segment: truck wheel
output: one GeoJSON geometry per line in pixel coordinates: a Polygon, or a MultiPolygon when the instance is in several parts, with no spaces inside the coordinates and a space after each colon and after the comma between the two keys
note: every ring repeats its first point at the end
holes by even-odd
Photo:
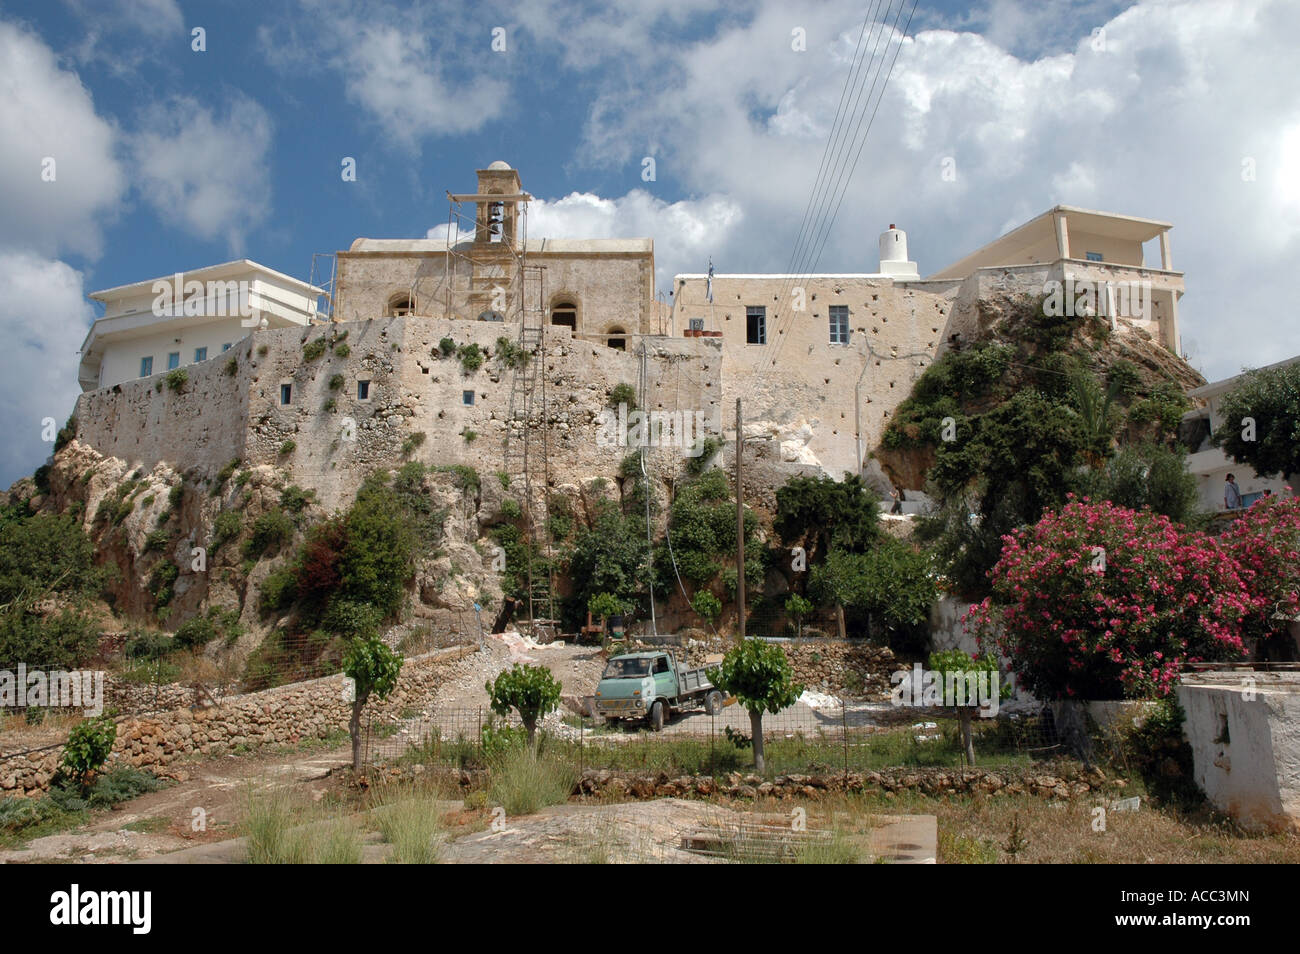
{"type": "Polygon", "coordinates": [[[704,703],[705,712],[710,715],[715,715],[722,709],[722,696],[719,691],[713,690],[706,695],[704,703]]]}
{"type": "Polygon", "coordinates": [[[656,732],[662,731],[665,720],[665,708],[662,701],[655,701],[652,705],[650,716],[650,722],[652,730],[656,732]]]}

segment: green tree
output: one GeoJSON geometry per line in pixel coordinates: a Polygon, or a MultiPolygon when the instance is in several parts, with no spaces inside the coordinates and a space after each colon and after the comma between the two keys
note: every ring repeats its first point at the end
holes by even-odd
{"type": "Polygon", "coordinates": [[[409,517],[397,493],[378,478],[372,478],[364,484],[344,519],[343,534],[345,541],[339,565],[342,596],[354,602],[372,604],[386,617],[398,613],[405,596],[405,587],[413,575],[415,542],[409,517]]]}
{"type": "Polygon", "coordinates": [[[989,654],[974,658],[963,650],[951,650],[931,653],[928,660],[928,669],[940,675],[942,705],[955,711],[960,723],[964,757],[968,766],[976,765],[973,741],[973,720],[979,699],[977,681],[983,673],[989,673],[987,685],[990,691],[996,691],[999,700],[1009,697],[1012,687],[999,681],[997,661],[989,654]]]}
{"type": "Polygon", "coordinates": [[[1123,392],[1123,380],[1121,376],[1111,380],[1105,392],[1101,389],[1092,373],[1084,369],[1077,369],[1069,378],[1072,409],[1078,417],[1083,443],[1083,454],[1089,466],[1094,470],[1099,469],[1109,457],[1119,419],[1116,402],[1123,392]]]}
{"type": "Polygon", "coordinates": [[[102,573],[94,566],[94,547],[78,521],[67,515],[37,514],[7,522],[0,529],[0,604],[7,604],[24,594],[39,598],[49,593],[80,597],[92,595],[102,584],[102,573]]]}
{"type": "Polygon", "coordinates": [[[1096,500],[1106,500],[1132,510],[1150,509],[1182,524],[1188,524],[1196,518],[1198,511],[1198,493],[1196,479],[1186,468],[1186,451],[1179,444],[1171,449],[1159,445],[1148,443],[1121,449],[1106,461],[1100,469],[1080,475],[1075,493],[1096,500]]]}
{"type": "Polygon", "coordinates": [[[1278,368],[1263,368],[1246,373],[1241,382],[1220,401],[1219,410],[1223,422],[1212,436],[1212,441],[1236,461],[1249,466],[1262,477],[1277,475],[1289,481],[1300,472],[1300,362],[1278,368]]]}
{"type": "Polygon", "coordinates": [[[710,591],[706,589],[699,589],[692,598],[691,606],[698,615],[711,625],[716,622],[721,613],[722,607],[721,601],[710,591]]]}
{"type": "Polygon", "coordinates": [[[792,593],[785,602],[784,608],[787,614],[794,619],[797,629],[798,636],[802,638],[802,627],[803,619],[813,608],[813,603],[796,593],[792,593]]]}
{"type": "Polygon", "coordinates": [[[933,543],[954,586],[965,595],[983,595],[989,591],[988,572],[1000,556],[1002,537],[1017,527],[1036,522],[1045,509],[1061,505],[1074,483],[1087,443],[1078,414],[1033,388],[1020,391],[994,409],[970,420],[965,430],[959,426],[956,441],[939,444],[930,476],[934,495],[942,502],[937,513],[918,521],[918,539],[933,543]]]}
{"type": "Polygon", "coordinates": [[[117,726],[107,715],[84,720],[72,728],[61,755],[60,768],[83,788],[87,785],[91,776],[102,768],[112,750],[116,738],[117,726]]]}
{"type": "Polygon", "coordinates": [[[360,732],[361,714],[371,695],[380,700],[387,697],[395,687],[402,665],[402,657],[389,648],[375,632],[350,641],[343,659],[343,673],[354,681],[355,689],[349,722],[354,772],[361,772],[361,736],[360,732]]]}
{"type": "Polygon", "coordinates": [[[41,514],[30,515],[10,507],[0,525],[0,668],[21,660],[45,666],[75,668],[94,651],[99,630],[93,617],[84,610],[85,603],[104,583],[104,572],[94,565],[94,546],[77,521],[70,516],[41,514]],[[52,611],[43,604],[52,599],[57,607],[52,611]]]}
{"type": "Polygon", "coordinates": [[[792,706],[803,692],[803,686],[795,682],[792,667],[783,649],[778,645],[751,637],[742,641],[726,654],[720,666],[707,672],[711,682],[720,689],[736,697],[750,714],[755,769],[760,775],[765,772],[762,716],[765,711],[775,713],[792,706]]]}
{"type": "Polygon", "coordinates": [[[593,618],[601,621],[602,626],[608,630],[608,620],[613,617],[624,615],[630,611],[630,605],[613,594],[605,592],[592,595],[588,600],[587,608],[593,618]]]}
{"type": "Polygon", "coordinates": [[[825,561],[813,567],[809,583],[810,594],[823,605],[834,606],[840,611],[851,609],[870,614],[872,621],[888,635],[924,622],[939,594],[929,555],[893,538],[885,537],[870,552],[858,554],[832,550],[825,561]]]}
{"type": "Polygon", "coordinates": [[[879,534],[878,498],[865,486],[858,475],[846,474],[842,482],[823,475],[815,477],[794,477],[776,491],[777,513],[774,525],[785,544],[794,544],[803,540],[808,548],[810,560],[833,547],[845,552],[862,552],[869,548],[879,534]]]}
{"type": "Polygon", "coordinates": [[[530,749],[536,752],[536,730],[539,720],[559,706],[562,688],[560,684],[546,667],[516,663],[511,669],[501,672],[494,682],[485,682],[493,711],[504,717],[509,715],[512,709],[517,710],[525,728],[530,749]]]}
{"type": "Polygon", "coordinates": [[[606,592],[626,603],[634,601],[643,590],[645,545],[643,526],[638,528],[635,518],[625,518],[613,508],[606,508],[597,517],[592,527],[578,531],[568,562],[568,571],[573,584],[573,596],[579,613],[585,610],[591,597],[606,592]]]}

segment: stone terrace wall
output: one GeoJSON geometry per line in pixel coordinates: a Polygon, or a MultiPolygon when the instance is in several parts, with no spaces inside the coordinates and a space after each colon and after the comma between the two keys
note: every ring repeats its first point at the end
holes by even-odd
{"type": "MultiPolygon", "coordinates": [[[[808,637],[802,640],[791,640],[779,644],[789,658],[796,680],[810,690],[835,694],[844,694],[875,700],[888,700],[892,686],[889,678],[895,671],[906,668],[906,664],[896,658],[891,648],[863,641],[808,637]]],[[[691,639],[686,655],[691,666],[709,665],[733,645],[729,639],[710,637],[691,639]]],[[[658,647],[637,643],[640,648],[651,649],[658,647]]]]}
{"type": "MultiPolygon", "coordinates": [[[[121,719],[110,764],[125,764],[167,775],[167,767],[187,755],[216,757],[235,749],[294,743],[346,729],[351,707],[344,699],[345,679],[341,674],[223,699],[219,707],[178,708],[173,711],[121,719]]],[[[405,709],[427,706],[441,680],[441,668],[474,651],[476,647],[456,647],[405,660],[397,686],[385,701],[368,705],[366,715],[374,722],[396,723],[405,709]]],[[[62,749],[61,743],[34,751],[0,757],[0,792],[4,795],[34,795],[45,791],[56,769],[62,749]]]]}

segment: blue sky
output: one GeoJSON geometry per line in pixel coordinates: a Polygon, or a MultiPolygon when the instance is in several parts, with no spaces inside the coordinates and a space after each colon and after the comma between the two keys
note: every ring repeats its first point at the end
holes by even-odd
{"type": "MultiPolygon", "coordinates": [[[[356,236],[422,236],[446,222],[445,190],[472,190],[474,169],[501,158],[516,166],[533,195],[532,235],[654,237],[660,287],[678,271],[778,271],[785,269],[865,15],[894,18],[901,0],[700,2],[395,4],[332,0],[189,2],[185,0],[3,0],[0,7],[0,328],[6,343],[0,365],[0,484],[32,472],[50,450],[40,439],[41,418],[66,419],[76,395],[76,351],[95,312],[86,292],[243,256],[307,279],[313,253],[346,248],[356,236]],[[43,184],[39,164],[48,155],[58,161],[58,180],[43,184]],[[343,156],[357,159],[357,182],[339,176],[343,156]],[[641,179],[645,156],[656,159],[655,181],[641,179]],[[191,50],[194,28],[205,30],[206,51],[191,50]],[[505,51],[491,49],[496,28],[504,30],[505,51]],[[806,35],[806,50],[791,48],[796,29],[806,35]]],[[[1175,266],[1188,272],[1180,316],[1190,360],[1212,379],[1300,353],[1300,324],[1286,314],[1300,233],[1300,81],[1292,63],[1300,5],[1276,0],[1067,3],[996,0],[981,4],[920,3],[818,268],[825,271],[871,271],[877,233],[892,221],[905,228],[922,273],[933,271],[1058,201],[1172,221],[1175,266]],[[956,163],[955,182],[939,175],[945,157],[956,163]]]]}

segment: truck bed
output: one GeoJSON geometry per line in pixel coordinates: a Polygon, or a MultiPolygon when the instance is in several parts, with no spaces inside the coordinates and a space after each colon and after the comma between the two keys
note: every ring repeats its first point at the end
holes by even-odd
{"type": "Polygon", "coordinates": [[[684,696],[703,692],[713,688],[707,676],[706,667],[691,669],[683,669],[679,675],[679,686],[680,694],[684,696]]]}

